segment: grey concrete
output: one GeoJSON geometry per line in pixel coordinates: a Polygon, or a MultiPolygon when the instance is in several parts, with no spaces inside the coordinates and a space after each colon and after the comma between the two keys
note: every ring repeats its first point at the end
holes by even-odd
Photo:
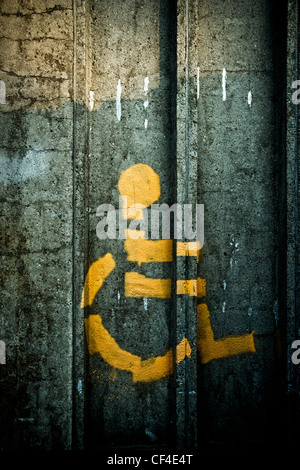
{"type": "Polygon", "coordinates": [[[6,104],[1,104],[1,267],[1,339],[6,345],[6,364],[1,366],[1,449],[24,449],[29,448],[62,449],[71,447],[72,395],[72,220],[72,202],[72,159],[73,107],[71,102],[72,76],[73,15],[71,2],[15,2],[1,1],[1,44],[0,48],[1,78],[6,87],[6,104]]]}
{"type": "Polygon", "coordinates": [[[299,338],[299,110],[298,105],[294,104],[291,98],[293,92],[292,83],[299,78],[299,44],[297,40],[298,36],[299,6],[298,2],[289,2],[288,15],[288,21],[287,42],[288,46],[287,67],[287,88],[286,92],[287,110],[286,143],[286,198],[287,202],[286,219],[286,225],[287,229],[286,238],[286,264],[287,268],[286,279],[287,299],[286,297],[287,320],[287,379],[290,427],[290,441],[296,443],[296,435],[295,430],[299,421],[299,370],[298,366],[293,364],[291,360],[292,351],[291,346],[294,340],[299,338]]]}
{"type": "Polygon", "coordinates": [[[5,345],[6,362],[0,360],[0,449],[93,449],[139,446],[152,449],[183,449],[260,444],[286,437],[281,418],[285,418],[286,379],[297,399],[298,371],[289,364],[289,346],[298,333],[295,264],[298,230],[296,185],[298,112],[289,100],[290,82],[297,75],[296,58],[295,1],[288,1],[288,36],[285,31],[285,2],[277,11],[270,1],[177,1],[135,0],[106,2],[102,0],[0,1],[0,80],[1,86],[0,109],[1,255],[1,298],[0,339],[5,345]],[[205,207],[205,242],[198,265],[193,259],[139,266],[127,261],[123,240],[98,240],[96,208],[104,202],[119,206],[118,182],[121,171],[137,163],[147,163],[160,175],[162,203],[202,203],[205,207]],[[192,356],[174,367],[174,374],[157,381],[134,383],[130,372],[114,369],[99,355],[89,356],[83,319],[99,312],[108,331],[122,348],[145,359],[163,354],[187,335],[192,349],[192,356]],[[254,332],[256,352],[228,357],[202,364],[197,349],[197,302],[207,303],[215,339],[254,332]],[[154,278],[173,278],[173,295],[171,300],[124,298],[124,272],[136,271],[154,278]],[[97,295],[92,306],[82,309],[79,302],[89,265],[108,252],[112,253],[118,265],[97,295]],[[207,281],[206,298],[198,300],[174,295],[176,279],[194,279],[197,275],[207,281]],[[120,115],[116,100],[118,80],[122,87],[120,115]],[[226,90],[222,85],[223,68],[226,72],[226,90]],[[149,78],[149,91],[144,90],[145,77],[149,78]],[[285,38],[288,37],[288,53],[285,57],[285,38]]]}
{"type": "Polygon", "coordinates": [[[203,397],[200,401],[199,415],[205,414],[203,433],[207,440],[236,441],[264,439],[264,435],[271,432],[273,408],[277,389],[269,394],[276,382],[276,344],[274,340],[274,333],[276,326],[275,309],[278,299],[276,264],[278,193],[278,186],[275,176],[278,171],[276,141],[280,116],[275,113],[278,88],[276,81],[274,46],[276,25],[271,7],[267,2],[204,2],[199,3],[199,48],[200,80],[199,117],[199,177],[198,196],[205,205],[205,241],[200,266],[200,273],[207,278],[207,297],[215,338],[230,334],[238,334],[255,331],[256,354],[240,356],[212,362],[202,369],[202,385],[203,397]],[[222,69],[226,68],[226,100],[223,102],[222,69]],[[248,91],[252,92],[252,103],[248,104],[248,91]]]}

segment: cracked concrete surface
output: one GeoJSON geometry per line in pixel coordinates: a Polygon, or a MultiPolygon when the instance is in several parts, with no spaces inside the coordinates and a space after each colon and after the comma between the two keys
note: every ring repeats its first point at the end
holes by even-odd
{"type": "MultiPolygon", "coordinates": [[[[118,204],[118,181],[121,171],[140,161],[152,166],[160,176],[163,203],[174,203],[174,196],[184,197],[184,190],[205,206],[205,242],[197,273],[207,280],[207,301],[216,338],[255,331],[257,353],[215,361],[202,368],[195,357],[192,382],[198,386],[199,442],[262,441],[272,428],[276,396],[274,370],[277,366],[277,342],[273,308],[282,287],[278,270],[278,210],[282,203],[277,175],[281,172],[279,130],[282,111],[278,102],[283,87],[276,74],[278,63],[274,59],[276,35],[271,1],[190,1],[189,24],[186,18],[185,2],[178,1],[177,38],[169,9],[172,1],[138,0],[107,2],[100,0],[0,0],[0,83],[5,83],[5,101],[0,93],[1,306],[0,339],[6,346],[6,364],[0,365],[0,449],[65,449],[129,444],[152,445],[152,435],[160,446],[168,446],[174,435],[174,420],[188,420],[184,386],[170,378],[150,384],[133,384],[129,373],[112,369],[99,357],[88,357],[83,328],[83,313],[79,307],[82,285],[90,263],[110,250],[118,261],[120,270],[112,275],[113,282],[100,293],[89,313],[101,308],[110,332],[126,349],[145,358],[164,353],[173,339],[173,304],[152,299],[124,299],[123,276],[128,266],[123,247],[115,241],[101,244],[96,236],[96,209],[100,203],[118,204]],[[223,100],[222,71],[226,68],[226,100],[223,100]],[[121,82],[120,109],[116,104],[117,85],[121,82]],[[145,77],[150,83],[145,93],[145,77]]],[[[145,266],[147,276],[168,277],[171,269],[167,265],[145,266]]]]}

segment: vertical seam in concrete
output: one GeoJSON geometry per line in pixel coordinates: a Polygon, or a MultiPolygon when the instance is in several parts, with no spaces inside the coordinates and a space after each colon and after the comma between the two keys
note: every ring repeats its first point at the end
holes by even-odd
{"type": "Polygon", "coordinates": [[[73,189],[72,200],[73,208],[72,215],[73,219],[72,234],[72,350],[72,425],[72,438],[71,445],[73,449],[76,441],[75,437],[76,435],[76,400],[75,396],[76,390],[76,383],[75,385],[76,375],[75,345],[76,339],[76,268],[75,264],[76,244],[76,168],[76,107],[77,95],[76,91],[77,81],[77,56],[76,52],[77,44],[77,9],[76,0],[73,0],[73,140],[72,144],[73,162],[73,189]]]}
{"type": "MultiPolygon", "coordinates": [[[[299,125],[298,120],[299,118],[298,105],[295,105],[295,116],[295,202],[294,200],[295,208],[295,281],[294,279],[295,285],[295,337],[298,337],[299,331],[298,332],[299,326],[298,301],[298,239],[298,198],[298,182],[299,178],[298,151],[298,137],[299,125]]],[[[298,80],[299,68],[299,27],[299,5],[298,0],[296,0],[296,29],[295,33],[296,35],[295,66],[295,70],[296,80],[298,80]]]]}
{"type": "MultiPolygon", "coordinates": [[[[186,168],[185,191],[185,203],[189,204],[189,0],[186,0],[186,63],[185,86],[186,97],[185,110],[185,158],[186,168]]],[[[185,360],[185,435],[187,448],[189,445],[190,438],[189,433],[190,428],[189,417],[189,362],[187,358],[185,360]]],[[[185,337],[189,339],[189,304],[187,296],[185,298],[185,337]]],[[[185,264],[186,279],[189,279],[189,262],[188,257],[186,257],[185,264]]]]}
{"type": "MultiPolygon", "coordinates": [[[[172,141],[175,166],[175,198],[178,199],[178,155],[177,142],[178,138],[177,125],[177,117],[178,113],[177,108],[177,90],[178,70],[177,57],[178,47],[177,43],[178,25],[177,17],[178,11],[178,0],[175,0],[173,5],[170,0],[168,4],[173,6],[174,10],[172,10],[172,34],[173,32],[172,41],[173,64],[172,91],[172,106],[174,110],[172,114],[172,141]]],[[[172,339],[171,343],[174,351],[176,351],[177,341],[177,317],[178,309],[176,285],[177,279],[178,262],[177,257],[177,246],[174,241],[172,250],[174,262],[173,267],[173,280],[172,287],[173,309],[171,335],[172,333],[172,339]]],[[[177,442],[176,427],[177,427],[176,420],[177,409],[176,404],[176,381],[177,369],[176,354],[173,354],[173,372],[172,377],[171,408],[172,409],[171,422],[173,425],[171,428],[174,433],[173,436],[174,442],[177,442]]]]}
{"type": "Polygon", "coordinates": [[[186,55],[185,92],[186,96],[185,111],[185,158],[186,168],[185,189],[185,203],[188,204],[189,200],[189,192],[188,188],[189,174],[189,0],[186,0],[186,55]]]}

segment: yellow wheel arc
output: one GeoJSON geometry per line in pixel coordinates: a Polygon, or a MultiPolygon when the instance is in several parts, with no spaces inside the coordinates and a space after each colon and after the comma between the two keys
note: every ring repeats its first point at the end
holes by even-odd
{"type": "MultiPolygon", "coordinates": [[[[117,369],[132,372],[132,377],[134,382],[148,382],[158,380],[173,373],[173,349],[171,348],[162,356],[151,357],[143,361],[140,356],[131,353],[121,348],[103,325],[100,314],[91,314],[85,321],[85,328],[89,353],[92,355],[98,352],[108,364],[117,369]]],[[[86,277],[81,302],[81,307],[91,306],[97,293],[102,286],[104,281],[116,266],[112,254],[108,253],[103,257],[101,257],[90,266],[88,273],[86,277]]],[[[179,363],[186,357],[191,357],[191,348],[187,339],[185,338],[176,346],[176,353],[175,362],[179,363]]]]}

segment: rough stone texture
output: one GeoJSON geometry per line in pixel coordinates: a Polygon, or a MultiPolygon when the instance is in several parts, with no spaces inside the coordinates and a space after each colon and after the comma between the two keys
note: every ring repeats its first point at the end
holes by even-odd
{"type": "Polygon", "coordinates": [[[273,405],[268,392],[274,380],[274,329],[275,325],[274,310],[277,300],[275,258],[277,230],[276,222],[277,202],[276,171],[277,159],[275,143],[276,133],[276,123],[273,103],[276,99],[276,85],[274,81],[274,61],[272,45],[275,32],[271,24],[271,13],[268,3],[259,1],[245,3],[227,2],[204,2],[199,3],[200,16],[199,33],[200,94],[199,103],[199,196],[205,207],[205,241],[199,270],[207,280],[207,299],[214,333],[216,338],[232,334],[240,334],[255,331],[256,354],[236,357],[212,362],[203,368],[203,398],[199,403],[200,415],[205,414],[203,433],[207,440],[213,441],[262,439],[268,433],[273,405]],[[226,101],[222,95],[222,69],[226,68],[226,101]],[[249,91],[253,92],[251,107],[247,101],[249,91]],[[256,429],[256,422],[260,422],[260,429],[256,429]],[[234,431],[239,428],[239,437],[234,431]]]}
{"type": "Polygon", "coordinates": [[[1,450],[32,448],[53,449],[68,449],[71,445],[72,366],[72,191],[72,130],[73,126],[71,97],[72,87],[72,46],[73,30],[71,2],[7,2],[1,1],[0,76],[6,87],[6,104],[1,105],[0,167],[1,188],[1,318],[0,323],[1,339],[6,343],[6,365],[1,368],[1,450]]]}
{"type": "MultiPolygon", "coordinates": [[[[100,219],[95,216],[96,207],[107,202],[119,208],[118,182],[121,172],[136,163],[147,163],[159,174],[161,186],[161,201],[171,205],[175,201],[172,184],[175,174],[174,157],[170,143],[172,138],[172,86],[170,72],[172,65],[167,63],[168,45],[168,17],[164,18],[157,1],[141,1],[108,5],[105,1],[90,2],[91,67],[89,89],[94,92],[95,104],[89,118],[89,171],[88,206],[90,211],[89,224],[89,265],[99,257],[111,251],[117,263],[116,269],[110,276],[109,281],[98,294],[93,306],[86,314],[100,313],[105,326],[121,348],[145,358],[164,354],[170,347],[170,324],[172,320],[172,300],[148,299],[146,308],[143,299],[124,298],[124,272],[135,271],[148,276],[167,278],[172,275],[172,267],[167,264],[147,264],[140,267],[127,261],[123,240],[109,240],[102,242],[96,237],[96,226],[100,219]],[[116,99],[118,80],[121,84],[121,120],[117,120],[116,99]],[[149,77],[149,91],[144,91],[144,79],[149,77]],[[149,99],[149,107],[145,109],[144,102],[149,99]],[[148,118],[148,128],[144,127],[148,118]]],[[[99,446],[99,434],[102,446],[145,444],[170,445],[170,379],[166,378],[149,384],[133,383],[131,373],[124,371],[114,371],[99,357],[91,357],[89,361],[88,416],[88,436],[87,445],[94,448],[99,446]],[[150,440],[153,434],[155,441],[150,440]]]]}
{"type": "MultiPolygon", "coordinates": [[[[172,1],[136,0],[108,2],[101,0],[1,0],[0,5],[0,79],[5,85],[5,104],[0,100],[1,295],[0,338],[6,345],[6,364],[0,364],[0,449],[100,449],[104,447],[141,446],[164,449],[176,444],[181,447],[198,439],[198,447],[262,443],[284,433],[277,409],[284,410],[281,393],[286,376],[287,348],[293,339],[295,319],[295,277],[291,274],[297,242],[294,175],[296,118],[294,108],[287,107],[287,140],[283,124],[289,80],[295,75],[295,1],[289,1],[288,74],[285,79],[285,44],[279,35],[285,20],[285,3],[277,10],[271,1],[178,1],[176,12],[172,1]],[[118,182],[121,171],[136,163],[147,163],[160,175],[162,203],[202,203],[205,207],[205,242],[198,265],[182,263],[138,266],[127,261],[122,240],[98,240],[96,208],[102,203],[119,204],[118,182]],[[196,299],[173,298],[169,300],[124,298],[124,271],[136,270],[151,277],[178,278],[197,275],[207,280],[207,302],[215,338],[255,332],[256,353],[224,358],[203,365],[196,351],[196,299]],[[113,369],[99,355],[88,356],[83,318],[99,311],[109,332],[123,348],[146,359],[164,353],[187,333],[192,346],[192,358],[177,367],[174,375],[151,383],[133,383],[131,373],[113,369]],[[109,252],[113,253],[118,265],[90,308],[80,309],[81,292],[90,263],[109,252]],[[122,85],[120,121],[117,115],[116,98],[118,79],[122,85]],[[225,101],[222,94],[222,69],[227,73],[225,101]],[[149,91],[144,90],[144,78],[149,77],[149,91]],[[286,252],[286,226],[291,229],[286,252]],[[251,107],[247,100],[249,90],[252,94],[251,107]],[[287,220],[285,212],[287,183],[287,220]]],[[[289,380],[297,394],[297,372],[288,366],[289,380]]]]}
{"type": "Polygon", "coordinates": [[[294,351],[291,346],[295,339],[299,339],[299,218],[299,143],[299,108],[291,99],[293,91],[292,84],[299,76],[299,56],[298,27],[297,18],[299,18],[299,6],[297,2],[291,1],[288,6],[288,20],[287,43],[288,47],[287,68],[287,88],[286,92],[287,112],[286,147],[287,158],[286,167],[286,196],[287,200],[286,221],[287,226],[286,241],[286,263],[287,269],[286,276],[287,296],[286,300],[287,318],[287,365],[289,424],[290,422],[289,442],[296,443],[296,430],[298,425],[300,408],[299,403],[300,378],[299,371],[299,366],[292,363],[291,356],[294,351]]]}

